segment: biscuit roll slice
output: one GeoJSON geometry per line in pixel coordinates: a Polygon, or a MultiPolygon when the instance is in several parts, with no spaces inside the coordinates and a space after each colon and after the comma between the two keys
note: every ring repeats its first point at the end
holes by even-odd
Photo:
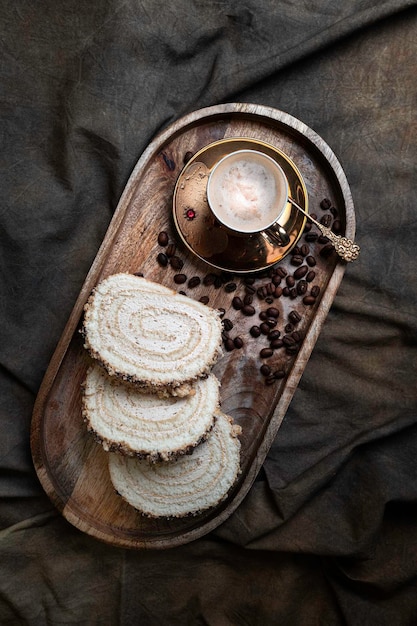
{"type": "Polygon", "coordinates": [[[140,392],[132,385],[110,376],[99,365],[94,364],[87,372],[83,393],[83,415],[88,429],[102,445],[105,450],[146,459],[151,462],[163,460],[167,461],[192,451],[194,447],[206,439],[214,423],[214,417],[219,405],[219,382],[213,374],[196,382],[194,387],[195,393],[182,398],[170,396],[162,397],[157,395],[140,392]]]}
{"type": "Polygon", "coordinates": [[[182,517],[192,514],[196,514],[217,505],[224,500],[240,474],[240,444],[238,436],[242,430],[227,416],[220,411],[209,438],[195,449],[192,455],[184,456],[173,462],[150,464],[135,458],[125,457],[115,454],[109,454],[109,469],[111,480],[118,494],[133,507],[148,517],[182,517]]]}
{"type": "Polygon", "coordinates": [[[136,384],[145,391],[185,395],[193,392],[193,382],[199,378],[207,375],[221,353],[221,324],[219,312],[157,283],[129,274],[117,274],[109,277],[96,286],[85,306],[83,329],[85,345],[91,356],[101,363],[110,375],[114,375],[136,384]]]}

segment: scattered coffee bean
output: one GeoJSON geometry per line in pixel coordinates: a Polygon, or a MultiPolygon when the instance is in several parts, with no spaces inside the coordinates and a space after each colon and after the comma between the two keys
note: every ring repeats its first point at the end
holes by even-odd
{"type": "Polygon", "coordinates": [[[268,293],[265,286],[262,286],[257,289],[257,294],[260,299],[265,299],[263,298],[267,297],[268,293]]]}
{"type": "Polygon", "coordinates": [[[224,318],[222,321],[223,328],[227,331],[228,331],[232,330],[234,326],[232,321],[228,318],[224,318]]]}
{"type": "Polygon", "coordinates": [[[271,368],[267,364],[263,364],[260,368],[260,371],[263,376],[269,376],[271,373],[271,368]]]}
{"type": "Polygon", "coordinates": [[[324,258],[328,258],[333,254],[334,250],[334,248],[332,244],[327,244],[321,249],[319,254],[324,258]]]}
{"type": "Polygon", "coordinates": [[[272,296],[268,296],[265,298],[265,302],[268,304],[272,304],[274,300],[274,297],[272,296]]]}
{"type": "Polygon", "coordinates": [[[220,276],[216,275],[215,276],[214,280],[213,285],[215,289],[219,289],[223,284],[222,278],[220,276]]]}
{"type": "Polygon", "coordinates": [[[260,352],[259,354],[262,359],[271,357],[273,354],[273,350],[270,348],[263,348],[260,352]]]}
{"type": "Polygon", "coordinates": [[[289,297],[290,293],[290,291],[289,287],[284,287],[282,291],[282,295],[285,297],[289,297]]]}
{"type": "Polygon", "coordinates": [[[315,296],[307,295],[303,297],[303,303],[308,306],[314,305],[316,301],[317,300],[313,297],[315,296]]]}
{"type": "Polygon", "coordinates": [[[265,321],[267,318],[268,317],[266,311],[261,311],[259,314],[259,319],[262,319],[260,320],[265,321]]]}
{"type": "Polygon", "coordinates": [[[158,244],[163,247],[167,246],[169,241],[169,238],[167,232],[163,231],[161,231],[158,236],[158,244]]]}
{"type": "Polygon", "coordinates": [[[281,333],[280,330],[276,329],[272,329],[268,334],[268,339],[271,341],[280,338],[281,333]]]}
{"type": "Polygon", "coordinates": [[[329,199],[328,198],[324,198],[320,203],[320,207],[324,210],[329,210],[331,206],[331,203],[329,199]]]}
{"type": "Polygon", "coordinates": [[[300,249],[300,252],[303,257],[305,257],[309,254],[310,250],[309,246],[307,244],[303,244],[300,249]]]}
{"type": "Polygon", "coordinates": [[[200,285],[201,281],[200,277],[198,276],[194,276],[188,280],[188,287],[191,289],[193,289],[200,285]]]}
{"type": "Polygon", "coordinates": [[[246,294],[243,299],[244,306],[245,305],[251,305],[253,301],[253,296],[250,294],[246,294]]]}
{"type": "Polygon", "coordinates": [[[295,310],[294,310],[289,313],[288,318],[291,322],[291,323],[295,325],[299,323],[301,320],[301,315],[295,310]]]}
{"type": "Polygon", "coordinates": [[[207,296],[203,296],[199,298],[199,302],[201,302],[203,304],[207,305],[209,301],[209,297],[207,296]]]}
{"type": "Polygon", "coordinates": [[[336,217],[338,216],[338,211],[336,207],[332,206],[331,205],[330,209],[329,209],[333,216],[336,217]]]}
{"type": "Polygon", "coordinates": [[[320,292],[320,288],[318,285],[314,285],[311,289],[310,293],[313,297],[317,298],[319,296],[320,292]]]}
{"type": "Polygon", "coordinates": [[[235,346],[234,341],[230,338],[229,338],[224,341],[224,346],[226,350],[226,351],[230,352],[230,351],[234,350],[235,346]]]}
{"type": "Polygon", "coordinates": [[[234,346],[236,349],[240,349],[243,347],[244,343],[241,337],[237,336],[239,337],[235,337],[233,341],[234,345],[234,346]]]}
{"type": "Polygon", "coordinates": [[[297,288],[295,287],[291,289],[290,290],[290,294],[289,292],[290,299],[296,299],[298,294],[297,288]]]}
{"type": "Polygon", "coordinates": [[[282,276],[281,278],[278,274],[275,274],[272,278],[271,282],[276,286],[280,284],[282,280],[282,276]]]}
{"type": "Polygon", "coordinates": [[[255,325],[251,327],[249,332],[252,337],[257,338],[261,335],[261,331],[259,326],[255,325]]]}
{"type": "Polygon", "coordinates": [[[300,247],[297,245],[293,247],[290,254],[293,256],[295,255],[296,256],[300,255],[300,247]]]}
{"type": "Polygon", "coordinates": [[[191,151],[187,151],[184,155],[183,159],[183,163],[186,164],[192,158],[193,154],[191,151]]]}
{"type": "Polygon", "coordinates": [[[166,249],[166,253],[168,257],[172,257],[175,255],[176,251],[176,245],[173,243],[172,243],[168,245],[166,249]]]}
{"type": "MultiPolygon", "coordinates": [[[[184,262],[179,257],[174,255],[173,257],[172,255],[169,261],[171,266],[174,270],[179,270],[183,268],[184,262]]],[[[167,247],[167,251],[168,253],[168,248],[167,247]]],[[[168,254],[166,255],[169,256],[168,254]]]]}
{"type": "Polygon", "coordinates": [[[290,335],[286,334],[288,335],[284,335],[282,339],[284,345],[287,346],[293,345],[296,343],[294,338],[290,335]]]}
{"type": "Polygon", "coordinates": [[[290,275],[286,277],[286,283],[289,288],[291,288],[295,285],[296,281],[294,277],[295,276],[290,275]]]}
{"type": "Polygon", "coordinates": [[[282,339],[280,338],[276,338],[271,341],[270,344],[271,349],[275,350],[283,347],[284,344],[282,339]]]}
{"type": "Polygon", "coordinates": [[[167,266],[168,262],[168,258],[165,253],[160,252],[157,256],[157,261],[160,266],[165,267],[167,266]]]}
{"type": "Polygon", "coordinates": [[[228,332],[225,330],[224,329],[221,333],[221,336],[224,343],[229,337],[230,337],[229,332],[228,332]]]}
{"type": "Polygon", "coordinates": [[[277,298],[281,297],[281,296],[283,292],[283,288],[279,286],[277,286],[274,293],[274,297],[277,298]]]}
{"type": "Polygon", "coordinates": [[[312,223],[308,221],[305,224],[304,229],[304,233],[308,233],[311,229],[312,227],[312,223]]]}
{"type": "Polygon", "coordinates": [[[311,243],[315,242],[318,238],[318,233],[313,231],[314,232],[310,232],[305,235],[305,240],[311,243]]]}
{"type": "Polygon", "coordinates": [[[274,318],[268,317],[265,322],[269,327],[271,330],[271,328],[275,328],[278,322],[277,318],[274,318]]]}
{"type": "Polygon", "coordinates": [[[306,278],[307,283],[308,283],[312,282],[315,278],[316,277],[316,273],[314,270],[310,270],[307,274],[305,280],[306,278]]]}
{"type": "Polygon", "coordinates": [[[285,333],[292,333],[294,330],[294,325],[291,323],[287,323],[284,328],[285,333]]]}
{"type": "Polygon", "coordinates": [[[134,275],[139,277],[143,277],[145,275],[141,272],[134,272],[134,275]]]}
{"type": "Polygon", "coordinates": [[[297,287],[297,294],[301,296],[302,295],[304,295],[307,291],[307,286],[308,284],[306,280],[302,279],[298,282],[297,287]]]}
{"type": "Polygon", "coordinates": [[[279,311],[277,308],[273,307],[269,307],[266,311],[266,313],[268,317],[277,318],[279,317],[279,311]]]}
{"type": "Polygon", "coordinates": [[[286,374],[284,370],[275,370],[273,374],[274,378],[278,380],[278,379],[282,379],[285,378],[286,374]]]}
{"type": "Polygon", "coordinates": [[[220,317],[221,318],[223,318],[225,314],[225,312],[226,312],[224,308],[221,307],[219,308],[218,309],[220,317]]]}
{"type": "Polygon", "coordinates": [[[291,335],[298,344],[302,339],[302,334],[298,331],[293,331],[291,335]]]}
{"type": "Polygon", "coordinates": [[[254,286],[252,285],[246,285],[245,288],[245,293],[249,295],[252,295],[256,293],[256,290],[254,286]]]}
{"type": "Polygon", "coordinates": [[[298,280],[302,278],[307,274],[308,270],[308,266],[306,265],[302,265],[296,269],[293,275],[296,280],[298,280]]]}
{"type": "Polygon", "coordinates": [[[323,245],[328,243],[329,241],[328,237],[327,237],[324,235],[320,235],[317,240],[319,242],[317,243],[323,244],[323,245]]]}
{"type": "Polygon", "coordinates": [[[286,348],[286,353],[289,355],[294,355],[298,353],[299,351],[299,346],[296,344],[292,344],[294,345],[288,346],[286,348]]]}
{"type": "Polygon", "coordinates": [[[254,277],[246,276],[243,281],[245,285],[253,285],[255,283],[255,279],[254,277]]]}
{"type": "Polygon", "coordinates": [[[237,296],[235,296],[232,300],[232,305],[235,310],[241,310],[244,305],[243,306],[243,302],[241,298],[237,296]]]}
{"type": "Polygon", "coordinates": [[[320,223],[326,227],[330,227],[332,223],[332,215],[330,214],[326,214],[322,216],[320,220],[320,223]]]}
{"type": "Polygon", "coordinates": [[[187,280],[187,276],[184,274],[177,274],[175,275],[174,276],[174,282],[177,284],[182,284],[186,282],[187,280]]]}
{"type": "Polygon", "coordinates": [[[227,293],[231,293],[235,291],[237,287],[236,283],[232,282],[228,283],[227,283],[224,288],[226,292],[227,293]]]}
{"type": "Polygon", "coordinates": [[[282,278],[285,278],[286,274],[287,276],[287,271],[283,266],[282,268],[281,266],[276,269],[276,274],[282,278]]]}
{"type": "Polygon", "coordinates": [[[296,255],[292,257],[290,263],[294,266],[301,266],[304,261],[303,257],[300,255],[296,255]]]}
{"type": "Polygon", "coordinates": [[[242,313],[246,316],[252,316],[254,315],[256,311],[254,307],[252,305],[248,304],[247,305],[243,305],[241,309],[242,313]]]}
{"type": "Polygon", "coordinates": [[[306,261],[308,265],[308,266],[313,267],[316,265],[316,258],[311,255],[310,255],[306,257],[306,261]]]}
{"type": "Polygon", "coordinates": [[[268,335],[271,329],[267,322],[262,322],[259,327],[262,334],[267,335],[268,335]]]}
{"type": "Polygon", "coordinates": [[[338,219],[336,219],[333,223],[332,227],[332,231],[336,234],[341,234],[342,232],[342,225],[340,220],[338,219]]]}
{"type": "Polygon", "coordinates": [[[269,376],[265,378],[265,384],[267,385],[271,385],[275,383],[276,381],[276,380],[273,375],[269,375],[269,376]]]}
{"type": "Polygon", "coordinates": [[[216,276],[214,273],[210,273],[203,277],[203,284],[206,286],[210,286],[214,284],[216,276]]]}

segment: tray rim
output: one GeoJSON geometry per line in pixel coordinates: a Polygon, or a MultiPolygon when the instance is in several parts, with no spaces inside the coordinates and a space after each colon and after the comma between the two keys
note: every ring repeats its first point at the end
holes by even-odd
{"type": "Polygon", "coordinates": [[[32,414],[30,440],[32,458],[37,476],[44,490],[52,502],[64,517],[77,528],[95,538],[115,546],[133,549],[165,549],[180,545],[205,535],[216,528],[232,514],[247,495],[264,461],[273,439],[276,435],[313,349],[346,269],[346,264],[340,261],[336,264],[330,277],[316,313],[309,326],[302,349],[293,362],[289,377],[292,385],[286,385],[266,427],[264,437],[247,472],[239,490],[217,516],[204,522],[198,529],[192,528],[172,537],[133,540],[129,538],[114,537],[78,517],[68,504],[62,500],[43,461],[41,436],[40,435],[43,411],[67,350],[76,330],[86,301],[104,264],[122,223],[126,208],[133,195],[141,172],[146,171],[147,165],[167,141],[172,139],[187,127],[207,122],[208,118],[240,115],[271,120],[286,127],[289,131],[301,134],[324,159],[330,167],[339,186],[345,204],[346,236],[354,238],[356,222],[352,196],[348,182],[341,165],[333,151],[320,136],[303,122],[289,114],[272,107],[247,103],[227,103],[202,108],[187,114],[172,123],[154,137],[139,158],[129,177],[101,244],[86,276],[70,315],[52,356],[38,391],[32,414]]]}

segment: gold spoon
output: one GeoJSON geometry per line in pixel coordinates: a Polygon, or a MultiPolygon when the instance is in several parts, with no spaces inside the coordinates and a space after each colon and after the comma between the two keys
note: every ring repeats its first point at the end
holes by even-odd
{"type": "Polygon", "coordinates": [[[337,235],[329,228],[320,223],[310,215],[290,197],[288,197],[289,202],[312,222],[316,225],[323,235],[327,237],[333,245],[337,254],[345,261],[350,262],[358,258],[361,248],[350,239],[341,235],[337,235]]]}

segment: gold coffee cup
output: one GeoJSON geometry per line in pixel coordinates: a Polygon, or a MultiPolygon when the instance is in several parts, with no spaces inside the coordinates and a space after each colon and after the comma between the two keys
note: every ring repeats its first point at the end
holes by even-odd
{"type": "Polygon", "coordinates": [[[287,237],[279,222],[288,202],[289,188],[286,176],[279,164],[265,153],[249,149],[242,149],[228,154],[218,161],[209,175],[207,186],[207,198],[209,207],[219,224],[234,235],[247,237],[256,234],[264,234],[275,239],[279,238],[284,246],[286,242],[282,240],[287,237]]]}

